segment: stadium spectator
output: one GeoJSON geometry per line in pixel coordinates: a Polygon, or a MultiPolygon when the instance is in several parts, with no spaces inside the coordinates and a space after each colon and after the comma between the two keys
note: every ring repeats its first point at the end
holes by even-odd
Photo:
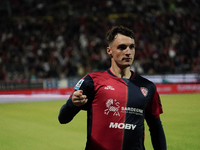
{"type": "Polygon", "coordinates": [[[199,0],[187,1],[189,0],[181,1],[177,0],[169,1],[165,0],[161,1],[128,0],[120,1],[105,0],[87,1],[65,1],[61,0],[55,1],[25,1],[13,0],[9,3],[3,0],[0,10],[2,14],[0,20],[0,51],[4,53],[0,54],[2,70],[5,75],[4,80],[8,80],[29,78],[32,71],[35,70],[35,78],[57,78],[64,77],[77,76],[81,73],[79,67],[82,66],[82,74],[90,71],[103,70],[109,66],[109,58],[106,58],[102,49],[99,45],[105,45],[104,36],[102,33],[112,26],[122,24],[134,30],[136,39],[137,49],[137,53],[135,59],[137,66],[132,66],[132,68],[142,74],[172,74],[199,73],[200,63],[199,59],[200,45],[198,38],[200,34],[199,26],[200,17],[199,0]]]}

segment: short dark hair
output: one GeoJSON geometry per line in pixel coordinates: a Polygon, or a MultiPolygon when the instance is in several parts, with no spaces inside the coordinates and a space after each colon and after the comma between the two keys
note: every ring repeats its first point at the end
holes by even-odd
{"type": "Polygon", "coordinates": [[[111,28],[111,29],[107,31],[106,36],[107,43],[108,45],[114,41],[115,37],[117,34],[121,34],[129,37],[133,39],[134,39],[134,34],[132,30],[128,28],[121,25],[119,26],[115,26],[111,28]]]}

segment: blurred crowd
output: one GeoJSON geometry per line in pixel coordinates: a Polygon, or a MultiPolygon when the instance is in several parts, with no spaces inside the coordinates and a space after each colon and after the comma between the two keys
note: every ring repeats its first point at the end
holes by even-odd
{"type": "Polygon", "coordinates": [[[59,0],[55,1],[51,0],[3,0],[0,9],[0,80],[8,81],[13,80],[18,81],[51,78],[81,77],[90,72],[99,70],[100,71],[107,69],[110,65],[110,59],[106,53],[105,32],[115,25],[123,25],[132,29],[135,33],[136,49],[135,59],[131,69],[140,74],[146,74],[150,75],[159,74],[175,74],[200,73],[200,4],[200,0],[76,0],[59,0]]]}

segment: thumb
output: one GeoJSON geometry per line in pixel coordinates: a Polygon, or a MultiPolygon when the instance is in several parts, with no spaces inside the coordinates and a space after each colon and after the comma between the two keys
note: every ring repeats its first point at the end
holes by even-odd
{"type": "Polygon", "coordinates": [[[78,96],[82,96],[83,92],[83,90],[78,90],[78,96]]]}
{"type": "Polygon", "coordinates": [[[82,90],[78,90],[74,92],[74,96],[78,97],[82,96],[83,91],[82,90]]]}

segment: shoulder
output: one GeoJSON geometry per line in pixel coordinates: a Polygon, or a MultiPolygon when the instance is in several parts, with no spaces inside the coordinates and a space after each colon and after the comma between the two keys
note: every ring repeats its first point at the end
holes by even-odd
{"type": "MultiPolygon", "coordinates": [[[[100,72],[100,71],[89,73],[87,76],[88,76],[94,80],[103,80],[107,78],[110,78],[111,77],[107,70],[105,71],[100,72]]],[[[89,77],[87,77],[87,78],[88,78],[89,77]]]]}
{"type": "Polygon", "coordinates": [[[139,81],[151,84],[155,84],[153,82],[146,78],[141,75],[138,74],[134,74],[134,75],[131,80],[139,80],[139,81]]]}
{"type": "Polygon", "coordinates": [[[156,86],[153,82],[142,76],[138,74],[134,74],[134,75],[131,79],[131,81],[138,85],[150,88],[154,90],[156,90],[156,86]]]}
{"type": "Polygon", "coordinates": [[[95,76],[99,76],[108,74],[107,70],[103,71],[98,71],[87,74],[92,77],[95,76]]]}
{"type": "Polygon", "coordinates": [[[95,81],[99,80],[103,80],[101,79],[106,76],[107,72],[106,74],[106,71],[101,72],[99,71],[97,72],[93,72],[86,75],[79,81],[80,83],[80,81],[84,84],[89,85],[93,85],[95,81]]]}

